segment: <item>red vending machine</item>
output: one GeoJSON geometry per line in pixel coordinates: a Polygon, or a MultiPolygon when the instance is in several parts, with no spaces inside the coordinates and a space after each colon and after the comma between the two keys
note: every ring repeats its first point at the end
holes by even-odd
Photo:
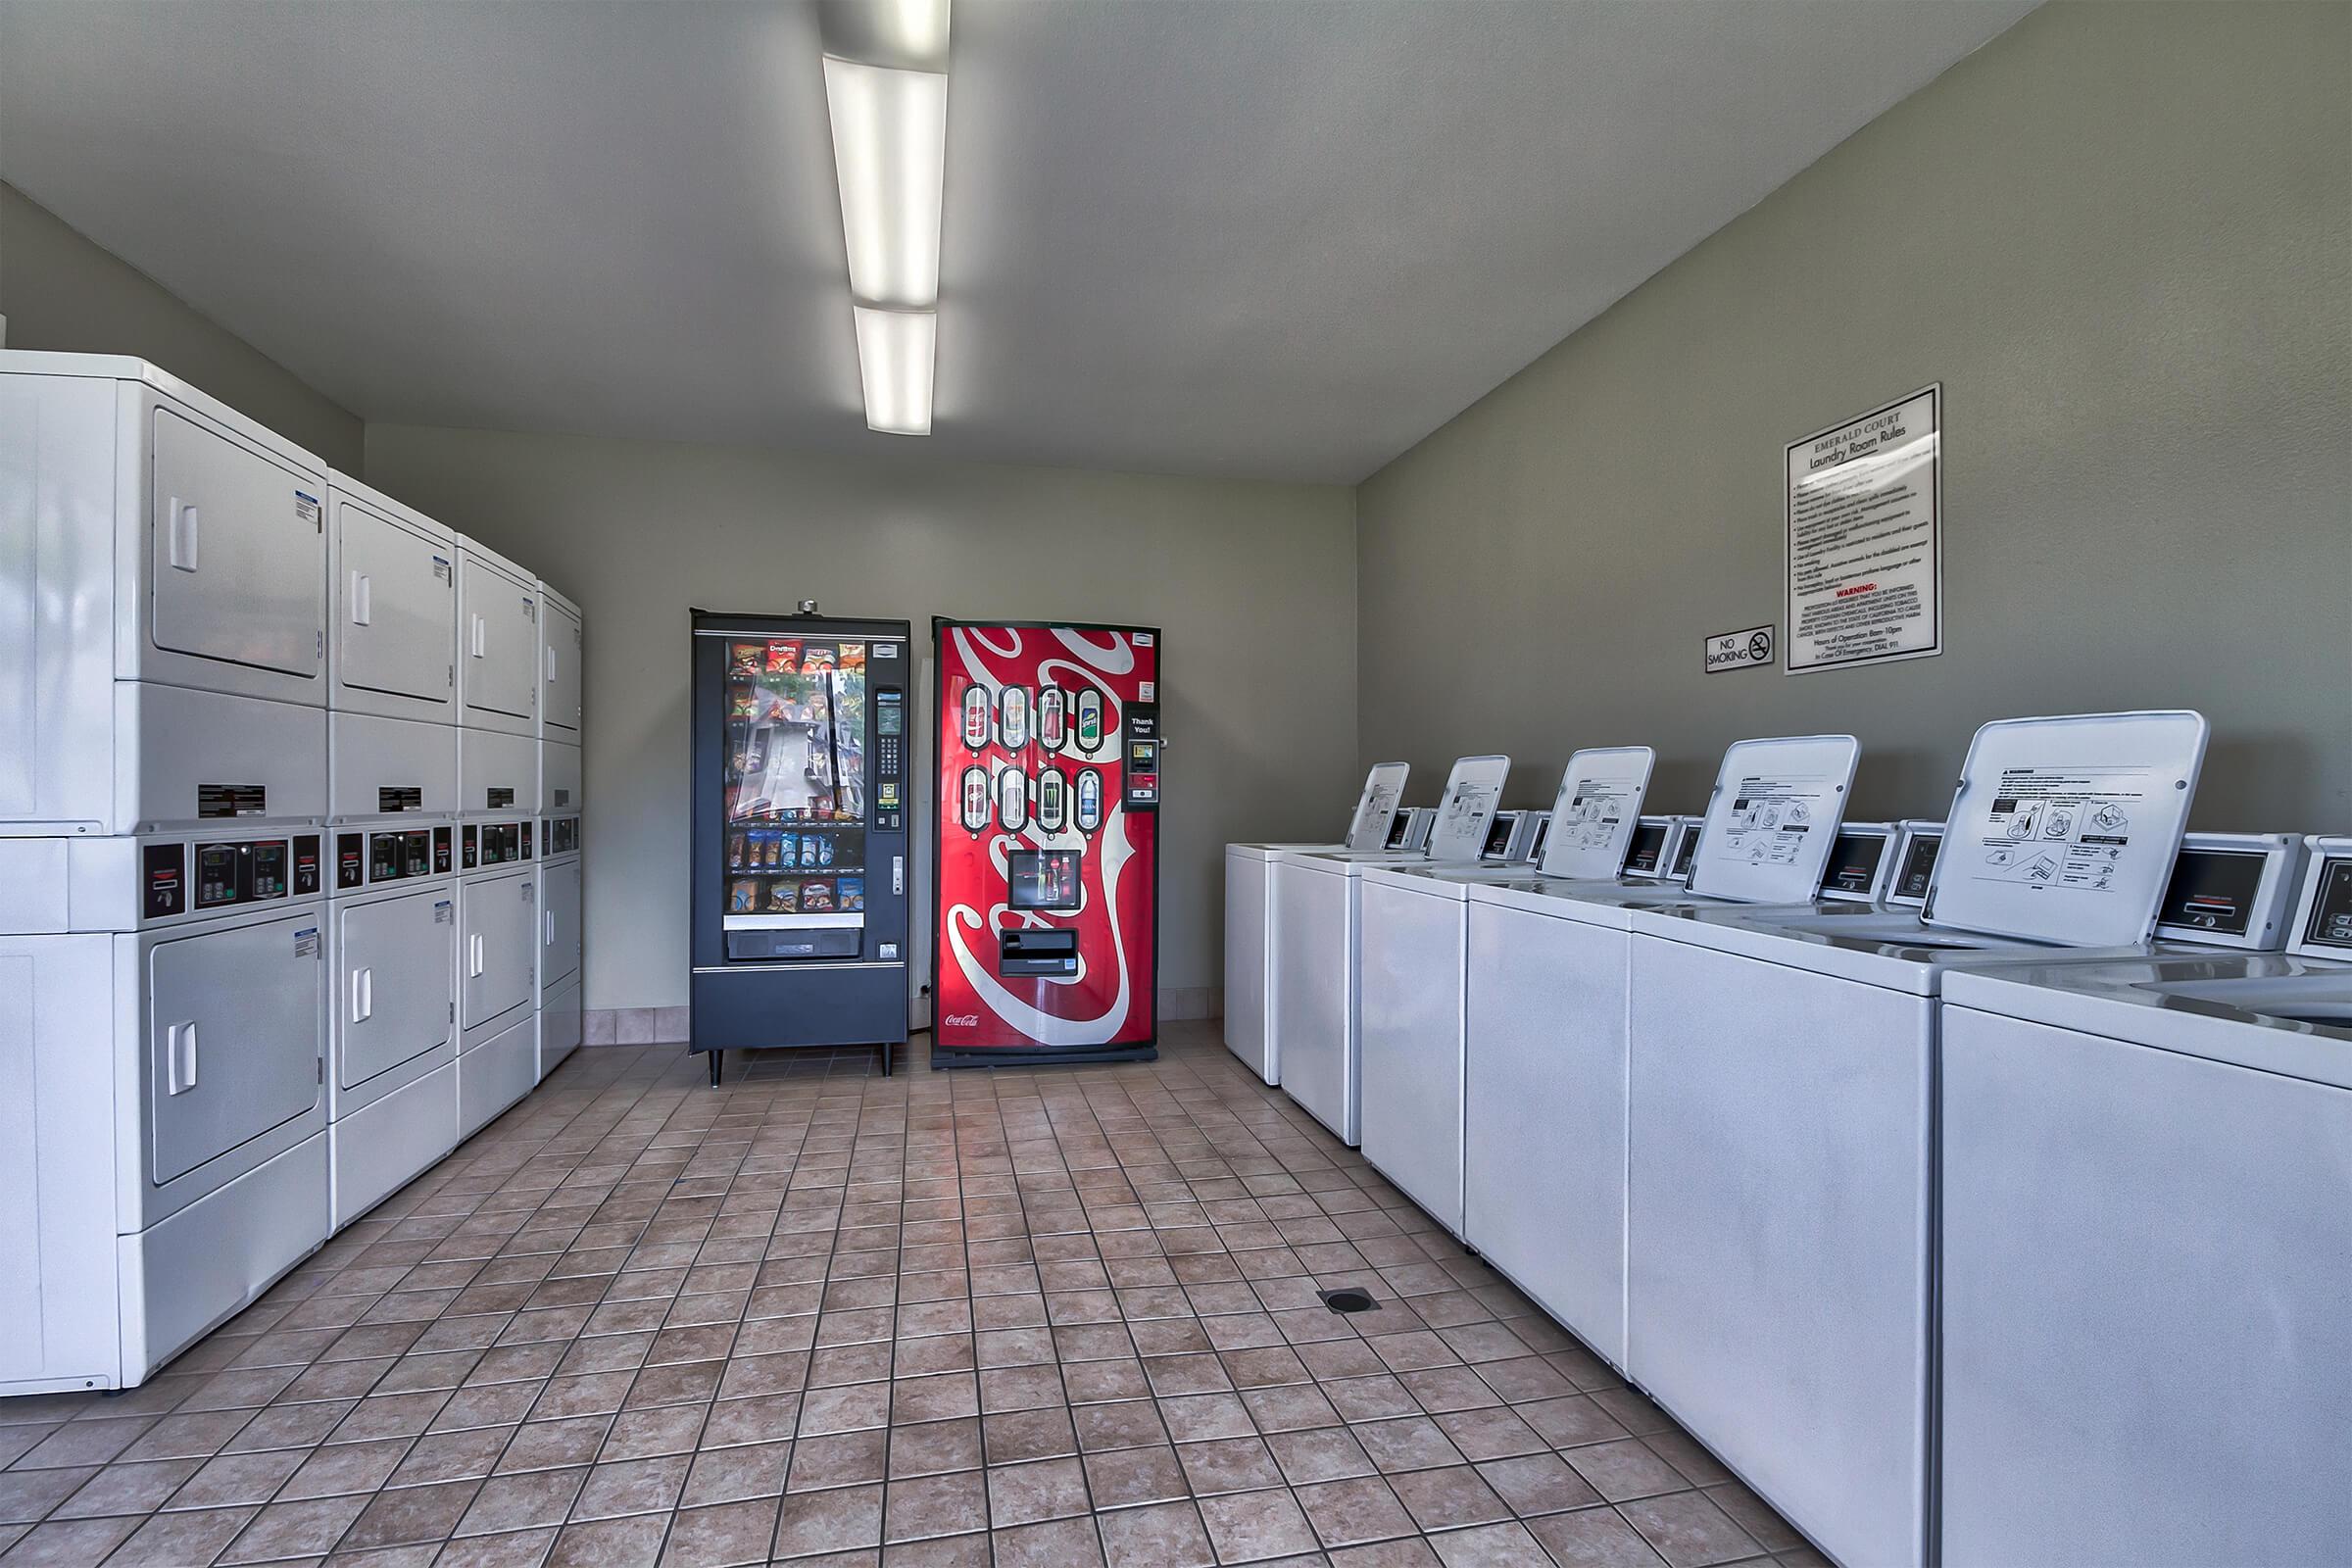
{"type": "Polygon", "coordinates": [[[1152,628],[951,621],[935,620],[937,719],[934,808],[933,1060],[942,1066],[1056,1060],[1146,1059],[1155,1054],[1156,815],[1159,794],[1158,635],[1152,628]]]}

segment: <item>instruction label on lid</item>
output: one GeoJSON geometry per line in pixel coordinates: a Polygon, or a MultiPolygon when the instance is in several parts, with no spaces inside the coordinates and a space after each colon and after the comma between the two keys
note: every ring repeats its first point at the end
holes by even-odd
{"type": "Polygon", "coordinates": [[[1813,900],[1840,824],[1859,753],[1858,743],[1850,736],[1815,736],[1739,742],[1726,752],[1703,822],[1690,879],[1692,893],[1749,903],[1806,903],[1813,900]]]}
{"type": "Polygon", "coordinates": [[[1431,859],[1442,862],[1464,862],[1477,860],[1508,774],[1509,760],[1500,755],[1459,759],[1450,774],[1426,850],[1431,859]]]}
{"type": "Polygon", "coordinates": [[[1375,764],[1370,771],[1345,840],[1347,848],[1353,851],[1372,851],[1383,846],[1409,773],[1409,764],[1402,762],[1375,764]]]}
{"type": "Polygon", "coordinates": [[[2178,854],[2204,750],[2206,730],[2201,716],[2186,712],[2097,715],[2011,721],[1984,726],[1974,741],[1933,873],[1924,918],[1936,925],[2074,945],[2124,945],[2145,941],[2178,854]]]}
{"type": "Polygon", "coordinates": [[[1552,809],[1542,866],[1544,875],[1583,878],[1612,878],[1626,862],[1628,846],[1636,829],[1654,760],[1654,751],[1646,747],[1581,750],[1571,757],[1552,809]]]}

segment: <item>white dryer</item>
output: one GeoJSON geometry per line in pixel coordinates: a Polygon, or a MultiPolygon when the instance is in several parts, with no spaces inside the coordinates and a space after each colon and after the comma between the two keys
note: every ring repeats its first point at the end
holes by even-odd
{"type": "Polygon", "coordinates": [[[1329,844],[1229,843],[1225,848],[1225,941],[1223,1029],[1226,1046],[1270,1086],[1280,1084],[1279,1054],[1273,1049],[1272,1004],[1275,993],[1271,943],[1272,861],[1285,850],[1366,850],[1385,846],[1392,824],[1399,821],[1397,806],[1410,771],[1408,762],[1377,762],[1368,773],[1345,839],[1329,844]]]}
{"type": "Polygon", "coordinates": [[[459,1137],[468,1137],[530,1091],[537,1081],[537,967],[544,930],[539,911],[534,820],[526,816],[494,816],[459,826],[459,1137]]]}
{"type": "Polygon", "coordinates": [[[460,808],[457,715],[457,537],[450,529],[343,474],[329,473],[328,525],[334,608],[329,666],[328,768],[332,822],[356,822],[407,818],[453,818],[460,808]]]}
{"type": "Polygon", "coordinates": [[[308,454],[149,364],[122,358],[0,351],[0,834],[121,834],[204,825],[313,824],[326,816],[324,467],[308,454]]]}
{"type": "Polygon", "coordinates": [[[330,962],[334,980],[328,1068],[328,1137],[334,1228],[340,1230],[451,1152],[458,1142],[458,896],[452,824],[343,830],[334,833],[333,885],[327,907],[330,962]]]}
{"type": "MultiPolygon", "coordinates": [[[[2352,840],[2317,840],[2288,955],[2246,953],[2015,967],[1952,975],[1944,989],[1940,1073],[1939,1548],[1944,1563],[2316,1563],[2340,1559],[2352,1526],[2352,840]]],[[[2199,908],[2168,892],[2169,912],[2213,935],[2205,921],[2257,901],[2256,865],[2211,866],[2199,908]]]]}
{"type": "Polygon", "coordinates": [[[1474,863],[1499,801],[1509,765],[1507,757],[1489,755],[1458,759],[1450,772],[1425,853],[1379,851],[1280,852],[1273,865],[1274,1040],[1285,1092],[1350,1148],[1358,1143],[1361,873],[1374,863],[1474,863]]]}
{"type": "Polygon", "coordinates": [[[0,1234],[10,1265],[0,1272],[0,1394],[134,1385],[244,1306],[326,1239],[329,1225],[326,1150],[324,909],[318,835],[248,831],[240,834],[0,841],[0,1234]]]}
{"type": "Polygon", "coordinates": [[[580,1045],[582,1036],[583,867],[578,816],[544,817],[539,824],[538,893],[541,945],[535,985],[539,1017],[536,1079],[541,1080],[580,1045]]]}
{"type": "MultiPolygon", "coordinates": [[[[544,655],[539,625],[539,584],[532,573],[463,535],[459,539],[459,621],[458,685],[460,725],[477,730],[502,732],[528,740],[537,739],[539,698],[544,655]]],[[[467,808],[478,809],[468,796],[467,808]]]]}
{"type": "MultiPolygon", "coordinates": [[[[1365,1158],[1456,1237],[1464,1231],[1465,979],[1469,888],[1528,874],[1502,858],[1534,837],[1521,823],[1536,812],[1498,812],[1490,826],[1481,865],[1368,865],[1360,875],[1360,1137],[1365,1158]]],[[[1564,770],[1551,814],[1561,824],[1544,873],[1560,877],[1610,877],[1621,864],[1639,819],[1655,755],[1646,746],[1579,750],[1564,770]]]]}
{"type": "MultiPolygon", "coordinates": [[[[2149,937],[2199,774],[2207,726],[2192,712],[2017,720],[1984,726],[1969,752],[1924,911],[1662,908],[1634,915],[1628,1004],[1627,1373],[1835,1561],[1920,1564],[1929,1558],[1932,1494],[1934,1136],[1937,995],[1947,973],[2039,956],[2069,941],[2127,952],[2149,937]]],[[[1708,887],[1723,814],[1711,808],[1694,884],[1708,887]]]]}

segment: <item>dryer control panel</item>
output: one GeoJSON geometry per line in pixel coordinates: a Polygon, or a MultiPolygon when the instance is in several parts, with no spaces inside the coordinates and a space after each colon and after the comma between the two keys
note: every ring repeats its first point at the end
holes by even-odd
{"type": "Polygon", "coordinates": [[[139,845],[139,906],[142,923],[190,915],[216,913],[259,904],[314,896],[321,891],[321,842],[318,834],[244,839],[149,839],[139,845]]]}
{"type": "Polygon", "coordinates": [[[471,870],[534,859],[534,821],[524,819],[516,822],[463,824],[460,840],[459,870],[471,870]]]}
{"type": "Polygon", "coordinates": [[[454,869],[453,828],[444,825],[427,828],[340,832],[335,837],[335,888],[338,892],[447,873],[454,869]]]}

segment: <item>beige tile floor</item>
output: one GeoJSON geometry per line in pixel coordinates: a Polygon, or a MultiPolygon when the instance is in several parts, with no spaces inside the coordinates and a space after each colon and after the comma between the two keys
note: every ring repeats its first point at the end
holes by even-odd
{"type": "Polygon", "coordinates": [[[1158,1568],[1266,1561],[1357,1568],[1821,1562],[1796,1535],[1647,1402],[1217,1044],[1215,1023],[1177,1023],[1153,1064],[934,1074],[921,1057],[885,1079],[865,1056],[733,1055],[723,1090],[674,1046],[580,1052],[539,1090],[133,1394],[0,1399],[0,1568],[36,1564],[725,1565],[764,1563],[1158,1568]],[[1382,1308],[1343,1318],[1316,1294],[1344,1284],[1368,1288],[1382,1308]]]}

